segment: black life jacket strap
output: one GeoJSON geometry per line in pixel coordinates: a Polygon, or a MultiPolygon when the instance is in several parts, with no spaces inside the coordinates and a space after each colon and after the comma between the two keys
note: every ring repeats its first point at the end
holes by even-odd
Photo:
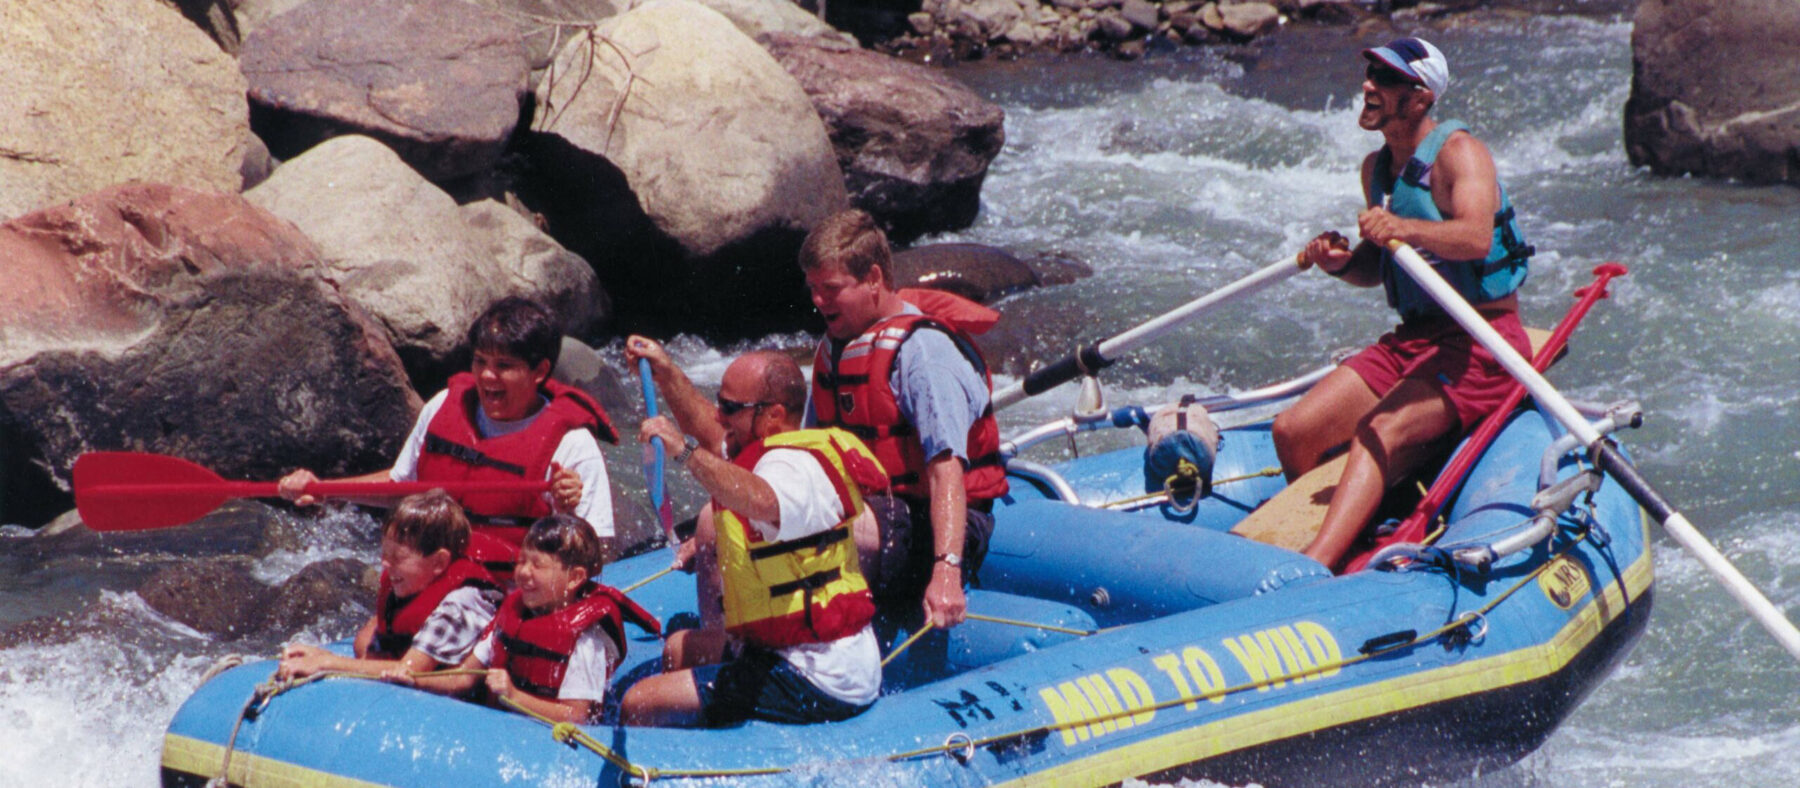
{"type": "Polygon", "coordinates": [[[427,432],[423,448],[423,452],[448,456],[473,466],[492,468],[521,477],[525,476],[525,470],[522,466],[493,458],[471,447],[461,445],[427,432]]]}

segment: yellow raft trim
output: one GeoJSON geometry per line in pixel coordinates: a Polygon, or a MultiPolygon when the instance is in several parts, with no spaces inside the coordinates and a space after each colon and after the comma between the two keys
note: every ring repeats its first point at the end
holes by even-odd
{"type": "MultiPolygon", "coordinates": [[[[231,756],[229,782],[235,786],[250,785],[253,778],[258,788],[384,788],[383,784],[363,781],[313,769],[251,753],[236,751],[231,756]]],[[[162,755],[162,768],[210,778],[214,777],[225,756],[225,748],[221,745],[175,734],[165,734],[162,755]]]]}
{"type": "MultiPolygon", "coordinates": [[[[1129,745],[1113,748],[999,785],[1060,786],[1088,786],[1112,784],[1243,749],[1549,676],[1570,663],[1599,636],[1606,624],[1622,615],[1627,597],[1616,580],[1607,585],[1604,593],[1592,599],[1548,642],[1485,659],[1435,669],[1234,716],[1129,745]]],[[[1622,579],[1633,600],[1649,589],[1653,575],[1648,514],[1640,510],[1644,549],[1638,560],[1625,570],[1622,579]]]]}

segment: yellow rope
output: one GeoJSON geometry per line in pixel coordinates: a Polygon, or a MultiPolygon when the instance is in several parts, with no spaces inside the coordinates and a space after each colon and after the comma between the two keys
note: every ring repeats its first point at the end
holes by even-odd
{"type": "Polygon", "coordinates": [[[918,640],[934,628],[933,622],[926,621],[925,625],[889,653],[881,662],[881,666],[884,667],[911,646],[918,640]]]}
{"type": "Polygon", "coordinates": [[[966,618],[970,620],[982,621],[1028,628],[1032,628],[1081,636],[1086,636],[1094,634],[1099,630],[1082,630],[1052,625],[972,613],[967,613],[966,618]]]}
{"type": "Polygon", "coordinates": [[[675,570],[675,566],[671,566],[644,578],[624,588],[620,589],[621,593],[628,594],[664,576],[669,574],[675,570]]]}
{"type": "MultiPolygon", "coordinates": [[[[1150,501],[1164,499],[1169,496],[1170,492],[1166,487],[1161,491],[1097,504],[1098,508],[1123,508],[1150,501]]],[[[1259,471],[1232,477],[1216,480],[1212,483],[1214,487],[1225,484],[1278,475],[1282,473],[1281,469],[1277,467],[1268,467],[1259,471]]]]}

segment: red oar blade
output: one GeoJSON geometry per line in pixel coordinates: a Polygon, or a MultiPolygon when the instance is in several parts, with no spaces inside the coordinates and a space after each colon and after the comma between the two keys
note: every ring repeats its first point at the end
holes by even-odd
{"type": "Polygon", "coordinates": [[[153,529],[188,523],[209,513],[230,498],[256,493],[252,484],[225,481],[204,467],[176,457],[138,452],[90,452],[79,456],[72,470],[74,492],[78,513],[89,528],[98,531],[124,531],[153,529]]]}

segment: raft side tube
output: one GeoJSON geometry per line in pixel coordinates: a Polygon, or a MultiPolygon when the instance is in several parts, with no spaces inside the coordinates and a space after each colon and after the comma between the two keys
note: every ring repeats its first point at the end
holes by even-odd
{"type": "Polygon", "coordinates": [[[1066,603],[1084,610],[1103,626],[1137,622],[1291,586],[1309,584],[1333,577],[1327,568],[1298,553],[1205,528],[1195,528],[1131,514],[1065,506],[1047,502],[1023,502],[997,510],[994,536],[980,576],[982,588],[1066,603]]]}

